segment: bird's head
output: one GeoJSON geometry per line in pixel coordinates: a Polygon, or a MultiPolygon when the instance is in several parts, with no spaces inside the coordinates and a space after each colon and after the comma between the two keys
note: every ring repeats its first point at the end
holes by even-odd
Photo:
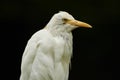
{"type": "Polygon", "coordinates": [[[61,12],[57,13],[54,15],[53,16],[49,23],[48,23],[46,27],[48,28],[52,28],[52,30],[66,31],[68,32],[74,30],[74,29],[79,27],[92,28],[92,26],[84,22],[80,21],[74,19],[73,16],[68,13],[64,11],[59,11],[61,12]]]}

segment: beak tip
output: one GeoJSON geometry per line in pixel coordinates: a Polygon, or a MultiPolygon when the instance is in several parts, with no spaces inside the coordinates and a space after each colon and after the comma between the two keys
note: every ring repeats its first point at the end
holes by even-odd
{"type": "Polygon", "coordinates": [[[90,26],[89,24],[89,28],[92,28],[91,24],[90,26]]]}

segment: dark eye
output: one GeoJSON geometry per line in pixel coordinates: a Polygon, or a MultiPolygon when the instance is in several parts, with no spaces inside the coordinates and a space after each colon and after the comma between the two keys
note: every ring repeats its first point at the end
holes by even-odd
{"type": "Polygon", "coordinates": [[[63,20],[63,24],[64,24],[69,20],[65,18],[61,19],[63,20]]]}
{"type": "Polygon", "coordinates": [[[65,18],[61,19],[65,22],[69,20],[65,18]]]}

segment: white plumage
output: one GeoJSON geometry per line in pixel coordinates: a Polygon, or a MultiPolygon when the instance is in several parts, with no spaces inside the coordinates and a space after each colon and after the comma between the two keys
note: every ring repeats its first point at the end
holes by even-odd
{"type": "Polygon", "coordinates": [[[69,67],[70,61],[72,54],[72,35],[71,31],[76,28],[79,27],[86,27],[91,28],[91,26],[89,24],[75,20],[69,13],[61,11],[53,16],[49,23],[48,23],[44,29],[40,30],[33,35],[28,42],[23,55],[22,57],[21,72],[20,80],[68,80],[69,71],[69,67]]]}

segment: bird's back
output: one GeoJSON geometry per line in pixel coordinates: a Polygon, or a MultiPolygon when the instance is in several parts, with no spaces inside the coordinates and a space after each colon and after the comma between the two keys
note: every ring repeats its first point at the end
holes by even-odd
{"type": "Polygon", "coordinates": [[[45,30],[41,30],[37,32],[30,38],[30,40],[28,42],[22,57],[21,71],[21,75],[20,80],[48,80],[50,79],[46,77],[50,75],[47,74],[49,73],[47,69],[52,67],[53,63],[52,59],[49,57],[51,57],[49,53],[54,53],[52,52],[52,48],[51,44],[53,44],[53,41],[51,37],[52,37],[50,33],[49,35],[49,32],[45,30]]]}

